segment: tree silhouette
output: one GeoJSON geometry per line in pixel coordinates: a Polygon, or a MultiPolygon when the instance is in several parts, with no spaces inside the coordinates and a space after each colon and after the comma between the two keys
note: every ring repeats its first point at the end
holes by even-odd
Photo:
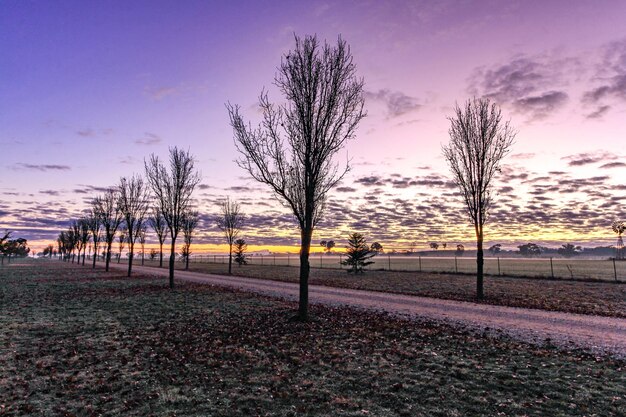
{"type": "Polygon", "coordinates": [[[98,216],[98,211],[93,202],[92,201],[92,206],[86,218],[86,220],[93,244],[93,252],[92,269],[95,269],[99,245],[101,238],[101,222],[99,214],[98,216]]]}
{"type": "Polygon", "coordinates": [[[612,229],[618,236],[616,247],[616,259],[620,259],[620,260],[624,258],[624,245],[622,235],[626,229],[626,223],[622,221],[614,221],[612,224],[612,229]]]}
{"type": "Polygon", "coordinates": [[[245,216],[241,210],[240,204],[227,198],[227,199],[219,204],[221,214],[216,219],[216,224],[221,231],[223,232],[229,246],[229,255],[228,274],[232,274],[232,259],[233,245],[245,221],[245,216]]]}
{"type": "Polygon", "coordinates": [[[191,203],[191,198],[194,190],[201,178],[194,166],[196,162],[190,153],[174,147],[169,149],[169,170],[153,153],[148,161],[144,161],[147,180],[155,197],[158,208],[166,223],[170,234],[171,243],[169,265],[169,287],[174,288],[175,247],[177,238],[182,228],[184,213],[189,210],[191,203]]]}
{"type": "Polygon", "coordinates": [[[105,264],[105,271],[109,271],[109,267],[111,256],[112,245],[118,228],[123,220],[123,214],[120,209],[119,204],[119,193],[117,189],[113,188],[109,188],[104,194],[95,198],[93,204],[94,212],[98,217],[104,233],[104,237],[106,245],[105,264]]]}
{"type": "MultiPolygon", "coordinates": [[[[87,245],[89,241],[90,237],[89,220],[87,217],[84,217],[78,220],[79,237],[78,237],[83,254],[82,259],[82,265],[84,266],[85,262],[87,245]]],[[[80,250],[78,254],[79,256],[79,264],[80,262],[80,250]]]]}
{"type": "Polygon", "coordinates": [[[435,242],[431,242],[430,244],[429,242],[429,246],[431,249],[438,250],[439,246],[439,244],[435,242]]]}
{"type": "Polygon", "coordinates": [[[185,266],[185,270],[189,270],[189,258],[191,254],[191,244],[193,240],[195,231],[199,221],[199,213],[196,211],[189,211],[184,213],[182,225],[183,239],[184,243],[183,246],[183,255],[185,258],[186,265],[185,266]]]}
{"type": "Polygon", "coordinates": [[[118,246],[119,250],[118,259],[118,264],[120,263],[123,249],[124,249],[125,245],[128,241],[129,232],[128,227],[125,225],[119,229],[118,236],[118,246]]]}
{"type": "Polygon", "coordinates": [[[276,105],[270,103],[266,93],[262,91],[259,100],[263,116],[262,125],[255,129],[244,122],[239,106],[227,105],[236,145],[242,157],[237,163],[256,180],[269,186],[278,198],[291,209],[299,225],[301,237],[300,260],[300,289],[298,318],[306,321],[308,317],[308,282],[310,269],[309,256],[313,230],[322,217],[328,191],[338,183],[348,170],[348,165],[341,169],[333,161],[334,157],[354,135],[360,120],[364,117],[363,80],[356,77],[355,68],[349,47],[345,41],[339,38],[336,46],[325,45],[321,48],[315,36],[307,36],[303,39],[295,36],[296,48],[284,56],[274,83],[284,95],[287,103],[276,105]]]}
{"type": "Polygon", "coordinates": [[[129,255],[127,277],[131,276],[134,254],[134,249],[135,243],[141,232],[149,205],[149,191],[147,185],[140,176],[133,175],[131,178],[122,177],[118,186],[119,192],[119,205],[124,217],[127,232],[126,235],[126,241],[129,247],[129,255]]]}
{"type": "Polygon", "coordinates": [[[463,256],[465,249],[464,245],[460,244],[457,244],[456,247],[455,255],[461,257],[459,256],[463,256]]]}
{"type": "Polygon", "coordinates": [[[455,106],[455,115],[449,118],[451,125],[449,130],[450,140],[448,146],[443,146],[443,154],[449,165],[453,175],[453,179],[459,188],[469,217],[474,228],[477,241],[477,299],[484,298],[483,280],[484,258],[483,246],[484,236],[484,225],[488,217],[489,210],[492,204],[492,181],[495,175],[500,169],[501,160],[509,153],[516,134],[507,122],[502,121],[501,111],[495,103],[490,103],[489,99],[483,98],[475,99],[467,101],[464,107],[455,106]]]}
{"type": "Polygon", "coordinates": [[[235,249],[234,247],[234,252],[235,256],[234,259],[237,264],[241,267],[242,265],[247,264],[247,258],[245,253],[247,249],[247,244],[245,240],[243,239],[237,239],[234,243],[235,249]]]}
{"type": "Polygon", "coordinates": [[[488,251],[492,253],[492,255],[500,254],[502,246],[501,244],[495,244],[490,247],[489,247],[488,251]]]}
{"type": "Polygon", "coordinates": [[[376,253],[377,254],[384,252],[383,246],[378,242],[371,243],[370,250],[376,253]]]}
{"type": "Polygon", "coordinates": [[[323,247],[325,252],[329,255],[334,247],[336,246],[336,243],[332,240],[327,240],[329,241],[323,240],[321,241],[320,242],[320,246],[322,246],[323,247]]]}
{"type": "Polygon", "coordinates": [[[167,228],[167,224],[160,211],[159,207],[153,207],[151,215],[148,219],[148,222],[153,230],[155,231],[159,244],[159,267],[162,268],[163,266],[163,246],[166,236],[167,228]]]}
{"type": "Polygon", "coordinates": [[[369,265],[375,262],[368,260],[376,255],[376,252],[372,251],[366,242],[366,240],[362,234],[356,232],[349,235],[348,244],[346,251],[346,259],[340,263],[343,265],[349,266],[348,273],[354,273],[356,274],[364,272],[364,268],[369,265]]]}

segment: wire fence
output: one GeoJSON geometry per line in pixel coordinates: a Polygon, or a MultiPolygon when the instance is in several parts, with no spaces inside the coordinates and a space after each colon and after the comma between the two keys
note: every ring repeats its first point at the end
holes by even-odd
{"type": "MultiPolygon", "coordinates": [[[[528,258],[486,257],[484,264],[485,274],[492,275],[565,279],[617,281],[626,282],[626,261],[611,259],[542,258],[528,258]]],[[[412,256],[379,255],[371,259],[375,262],[367,268],[371,270],[476,274],[476,259],[472,257],[434,257],[412,256]]],[[[299,267],[299,255],[273,255],[254,255],[246,257],[248,265],[299,267]]],[[[311,267],[325,269],[347,269],[340,263],[346,259],[344,255],[311,254],[309,260],[311,267]]],[[[190,263],[228,263],[228,255],[191,255],[190,263]]]]}

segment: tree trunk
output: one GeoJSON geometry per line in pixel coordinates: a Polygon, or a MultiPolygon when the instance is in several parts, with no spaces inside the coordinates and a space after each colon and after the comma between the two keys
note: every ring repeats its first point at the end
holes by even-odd
{"type": "Polygon", "coordinates": [[[141,265],[144,266],[145,251],[146,250],[142,249],[142,261],[141,265]]]}
{"type": "Polygon", "coordinates": [[[169,264],[169,285],[172,290],[174,287],[174,276],[175,254],[175,239],[172,239],[171,250],[169,264]]]}
{"type": "Polygon", "coordinates": [[[190,256],[188,252],[186,256],[186,261],[185,270],[188,270],[189,268],[189,256],[190,256]]]}
{"type": "Polygon", "coordinates": [[[476,293],[477,299],[481,300],[484,298],[483,275],[484,266],[483,235],[483,228],[479,225],[477,228],[477,261],[476,259],[477,267],[477,272],[476,293]]]}
{"type": "Polygon", "coordinates": [[[129,255],[128,272],[127,276],[131,278],[132,266],[134,255],[134,244],[130,243],[132,244],[129,244],[129,255]]]}
{"type": "Polygon", "coordinates": [[[109,266],[111,258],[111,247],[112,241],[111,243],[107,242],[107,248],[105,256],[105,271],[108,272],[109,270],[109,266]]]}
{"type": "Polygon", "coordinates": [[[308,282],[310,269],[309,260],[309,255],[313,229],[305,229],[301,231],[300,269],[300,274],[299,281],[300,285],[299,292],[299,302],[298,319],[301,321],[308,321],[308,282]]]}
{"type": "Polygon", "coordinates": [[[232,261],[232,243],[229,243],[229,261],[228,270],[228,274],[231,275],[232,261]]]}
{"type": "Polygon", "coordinates": [[[85,253],[86,249],[83,249],[83,255],[82,264],[83,266],[85,265],[86,251],[85,253]]]}
{"type": "Polygon", "coordinates": [[[96,265],[97,255],[97,247],[94,247],[94,254],[93,258],[92,269],[95,269],[96,265]]]}
{"type": "Polygon", "coordinates": [[[160,241],[160,258],[159,267],[162,268],[163,268],[163,241],[160,241]]]}

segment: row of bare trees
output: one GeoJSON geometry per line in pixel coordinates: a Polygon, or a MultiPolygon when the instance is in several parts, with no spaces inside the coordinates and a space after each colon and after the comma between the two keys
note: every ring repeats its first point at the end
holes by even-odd
{"type": "MultiPolygon", "coordinates": [[[[119,240],[120,256],[125,244],[128,244],[128,276],[131,276],[137,240],[142,246],[142,257],[148,225],[154,230],[158,238],[160,253],[160,266],[163,267],[163,245],[168,232],[171,244],[169,267],[169,284],[173,288],[174,279],[175,245],[181,230],[184,236],[183,256],[189,257],[191,252],[190,248],[199,219],[198,211],[192,210],[192,194],[201,177],[194,165],[194,157],[188,152],[175,147],[170,149],[168,165],[160,160],[158,156],[152,155],[145,163],[145,178],[139,175],[128,177],[122,177],[117,185],[108,189],[93,199],[86,215],[77,220],[72,221],[68,230],[60,233],[58,240],[59,253],[66,259],[74,259],[75,253],[80,258],[82,252],[84,266],[87,243],[91,240],[94,254],[98,253],[100,245],[104,244],[105,270],[109,272],[113,243],[117,234],[119,240]]],[[[93,256],[93,267],[95,268],[97,256],[93,256]]]]}

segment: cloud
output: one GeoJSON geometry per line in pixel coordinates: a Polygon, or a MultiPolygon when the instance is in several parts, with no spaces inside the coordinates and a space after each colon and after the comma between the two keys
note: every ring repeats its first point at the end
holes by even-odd
{"type": "Polygon", "coordinates": [[[530,114],[535,119],[541,119],[546,117],[564,105],[568,101],[568,96],[566,93],[559,91],[549,91],[539,95],[533,96],[528,96],[524,98],[516,100],[513,103],[514,108],[520,112],[530,114]]]}
{"type": "Polygon", "coordinates": [[[65,165],[45,164],[36,164],[20,163],[16,163],[13,167],[13,169],[18,170],[33,170],[45,172],[46,171],[62,171],[71,170],[70,166],[65,165]]]}
{"type": "Polygon", "coordinates": [[[626,167],[626,163],[622,162],[609,162],[611,163],[607,163],[600,166],[600,168],[606,169],[615,168],[619,168],[626,167]]]}
{"type": "Polygon", "coordinates": [[[367,186],[381,186],[385,184],[385,181],[381,178],[377,176],[369,176],[365,177],[362,177],[355,180],[356,183],[367,186]]]}
{"type": "Polygon", "coordinates": [[[407,95],[399,91],[393,92],[388,89],[381,89],[376,92],[365,91],[364,95],[366,99],[370,99],[384,103],[386,105],[389,118],[390,117],[397,117],[415,110],[419,110],[422,106],[416,98],[407,95]]]}
{"type": "Polygon", "coordinates": [[[150,146],[152,145],[156,145],[162,142],[162,141],[161,137],[153,133],[147,132],[145,132],[143,138],[138,139],[134,141],[135,144],[142,145],[150,146]]]}
{"type": "Polygon", "coordinates": [[[468,90],[475,96],[483,96],[491,99],[501,105],[511,105],[514,110],[520,113],[528,115],[533,119],[541,119],[547,117],[565,105],[569,97],[566,92],[556,88],[565,82],[562,68],[572,66],[577,61],[570,59],[559,59],[548,56],[519,56],[514,58],[509,62],[488,68],[483,67],[475,69],[470,77],[468,90]]]}
{"type": "Polygon", "coordinates": [[[609,161],[614,160],[618,157],[613,154],[603,151],[596,152],[591,152],[581,153],[563,157],[560,159],[568,161],[568,166],[573,167],[582,166],[596,163],[604,161],[609,161]]]}
{"type": "Polygon", "coordinates": [[[358,190],[355,188],[347,186],[342,186],[344,187],[337,187],[335,190],[338,192],[344,193],[351,192],[355,192],[358,190]]]}
{"type": "Polygon", "coordinates": [[[60,192],[56,190],[40,190],[39,193],[41,194],[45,194],[51,196],[59,196],[60,194],[60,192]]]}
{"type": "Polygon", "coordinates": [[[76,131],[76,134],[83,137],[88,138],[94,137],[97,135],[95,131],[94,130],[90,128],[85,128],[87,129],[83,129],[76,131]]]}
{"type": "Polygon", "coordinates": [[[174,87],[144,87],[144,93],[151,98],[156,101],[158,101],[162,99],[175,94],[178,89],[174,87]]]}
{"type": "MultiPolygon", "coordinates": [[[[583,96],[583,103],[590,104],[602,104],[610,100],[626,100],[626,39],[615,41],[604,46],[604,51],[602,61],[597,67],[594,79],[597,82],[595,87],[585,92],[583,96]]],[[[603,113],[609,110],[609,107],[605,104],[592,114],[597,113],[601,108],[603,113]]]]}
{"type": "Polygon", "coordinates": [[[591,119],[598,119],[605,115],[610,109],[612,107],[608,105],[603,105],[601,106],[600,106],[594,111],[590,113],[586,116],[586,118],[591,119]]]}

